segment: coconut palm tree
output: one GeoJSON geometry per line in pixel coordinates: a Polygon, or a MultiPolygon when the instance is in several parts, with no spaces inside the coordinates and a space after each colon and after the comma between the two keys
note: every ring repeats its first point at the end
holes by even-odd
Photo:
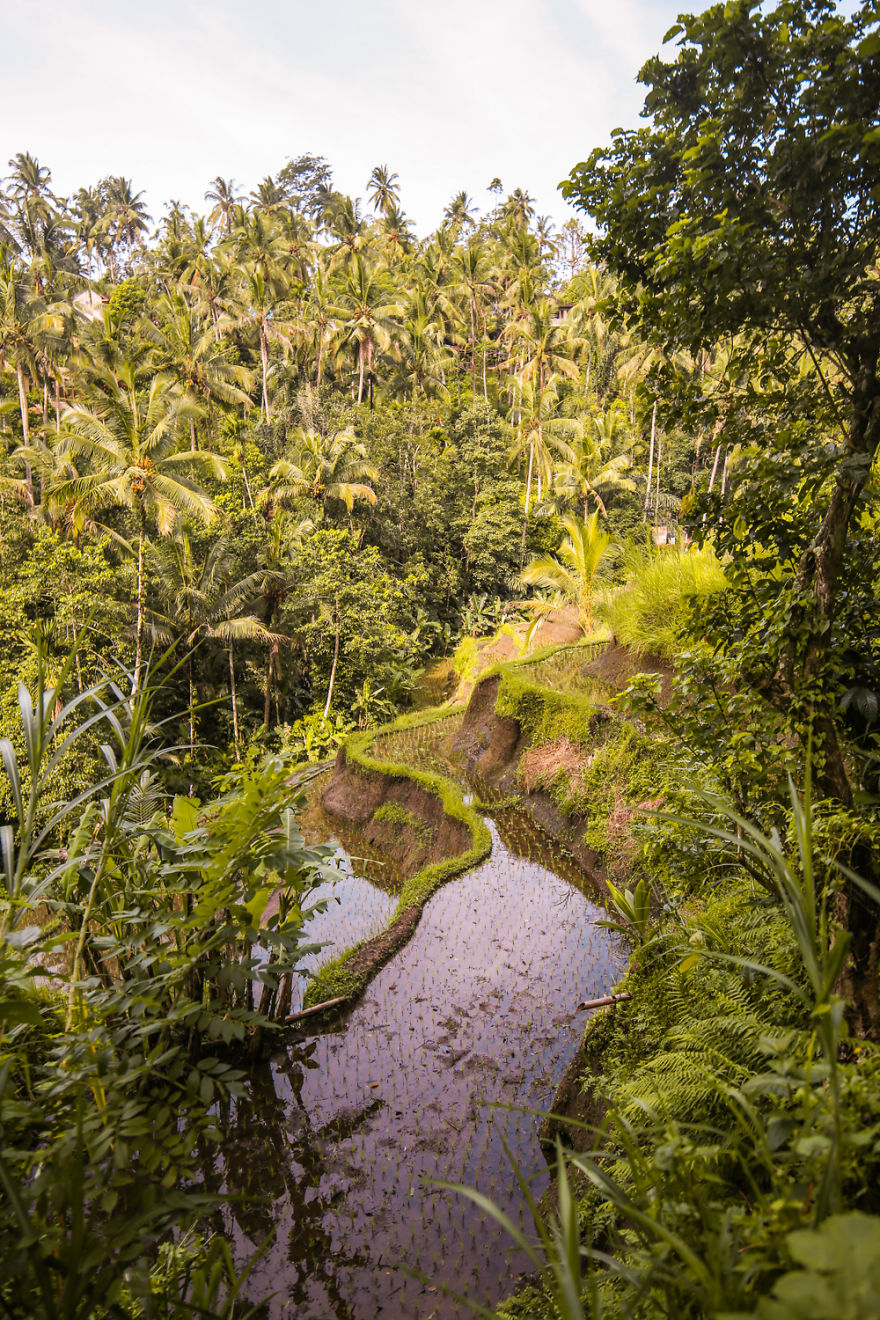
{"type": "Polygon", "coordinates": [[[243,195],[237,193],[235,180],[231,178],[227,180],[217,175],[205,193],[205,200],[213,202],[214,206],[208,217],[208,221],[212,228],[229,234],[233,231],[235,207],[245,200],[243,195]]]}
{"type": "Polygon", "coordinates": [[[98,374],[95,407],[79,406],[68,409],[62,417],[62,432],[56,443],[59,454],[84,458],[90,471],[61,483],[55,492],[56,498],[71,499],[88,515],[112,507],[128,508],[134,515],[137,532],[136,646],[133,692],[139,688],[142,669],[145,614],[145,559],[148,527],[154,523],[162,536],[170,533],[180,512],[210,524],[216,515],[215,504],[189,472],[225,479],[227,465],[216,455],[180,447],[180,435],[197,405],[179,393],[168,376],[154,375],[143,401],[138,397],[136,368],[129,363],[116,372],[106,369],[98,374]]]}
{"type": "Polygon", "coordinates": [[[591,611],[594,582],[602,559],[611,544],[611,536],[598,527],[598,509],[587,521],[570,515],[562,519],[566,534],[555,556],[543,555],[535,558],[523,570],[522,581],[527,585],[550,589],[577,606],[580,623],[585,633],[589,632],[591,625],[591,611]]]}
{"type": "MultiPolygon", "coordinates": [[[[28,383],[39,380],[45,353],[51,342],[59,340],[62,327],[61,317],[51,311],[40,296],[31,292],[22,272],[7,247],[0,247],[0,366],[13,368],[16,376],[24,449],[29,450],[31,445],[28,394],[28,383]]],[[[30,487],[30,472],[25,478],[30,487]]]]}
{"type": "Polygon", "coordinates": [[[555,459],[570,463],[575,459],[571,443],[583,436],[583,425],[576,419],[564,418],[559,415],[560,400],[556,376],[551,378],[542,390],[533,379],[521,383],[521,393],[512,410],[512,418],[516,427],[516,438],[511,450],[511,460],[516,461],[526,460],[527,464],[524,534],[531,503],[532,482],[537,475],[540,499],[540,487],[551,479],[555,459]]]}
{"type": "Polygon", "coordinates": [[[563,507],[576,501],[583,503],[584,519],[588,519],[590,503],[594,504],[603,517],[607,515],[605,500],[609,494],[619,491],[635,491],[635,482],[624,474],[631,469],[631,459],[625,452],[609,456],[601,444],[591,439],[579,439],[573,443],[571,457],[558,465],[554,474],[552,504],[563,507]]]}
{"type": "Polygon", "coordinates": [[[315,272],[298,330],[300,339],[305,346],[307,356],[312,353],[315,363],[315,388],[320,389],[323,377],[325,354],[338,330],[338,321],[334,309],[334,302],[323,270],[319,265],[315,272]]]}
{"type": "Polygon", "coordinates": [[[387,216],[392,209],[397,209],[400,198],[400,192],[397,173],[390,173],[387,165],[376,165],[372,171],[367,184],[367,195],[373,206],[374,211],[381,212],[387,216]]]}
{"type": "Polygon", "coordinates": [[[149,225],[150,218],[143,200],[143,191],[133,194],[131,181],[121,176],[110,176],[100,184],[103,207],[103,214],[100,226],[105,237],[110,277],[114,283],[118,278],[122,253],[131,251],[134,246],[142,242],[149,225]]]}
{"type": "Polygon", "coordinates": [[[270,344],[277,344],[287,351],[291,348],[291,336],[295,326],[283,316],[286,290],[278,279],[268,275],[256,264],[242,270],[238,289],[229,299],[227,305],[230,316],[229,329],[248,328],[256,332],[259,348],[262,381],[261,412],[267,423],[271,421],[268,387],[270,344]]]}
{"type": "Polygon", "coordinates": [[[363,402],[365,384],[368,388],[370,407],[373,407],[374,379],[374,362],[376,350],[383,351],[390,346],[395,317],[399,316],[401,309],[396,301],[392,301],[385,281],[377,268],[369,265],[362,255],[356,253],[348,268],[335,312],[347,333],[347,339],[357,348],[358,382],[357,403],[363,402]]]}
{"type": "Polygon", "coordinates": [[[361,214],[361,206],[360,199],[353,199],[345,195],[334,193],[327,205],[322,225],[326,231],[336,242],[332,250],[334,266],[345,265],[364,249],[368,235],[369,223],[361,214]]]}
{"type": "Polygon", "coordinates": [[[92,276],[95,257],[101,255],[102,237],[100,226],[103,205],[99,189],[91,187],[81,187],[70,202],[70,209],[75,219],[75,235],[85,256],[87,275],[92,276]]]}
{"type": "Polygon", "coordinates": [[[188,649],[187,657],[190,751],[194,751],[196,696],[192,648],[201,637],[216,639],[224,643],[227,649],[235,751],[239,751],[239,726],[233,645],[238,641],[272,642],[279,640],[252,614],[241,613],[251,580],[235,581],[235,551],[230,539],[222,536],[213,541],[202,558],[198,558],[193,548],[190,528],[180,519],[169,537],[158,543],[149,543],[148,553],[165,608],[149,610],[148,621],[153,632],[165,640],[180,637],[188,649]]]}
{"type": "Polygon", "coordinates": [[[287,198],[284,187],[271,176],[266,176],[250,195],[253,212],[268,216],[276,214],[285,206],[287,198]]]}
{"type": "MultiPolygon", "coordinates": [[[[483,301],[493,290],[485,244],[475,238],[465,245],[455,249],[454,260],[460,290],[467,303],[470,326],[472,397],[476,399],[476,344],[477,330],[481,323],[483,301]]],[[[484,370],[484,395],[485,391],[485,374],[484,370]]]]}
{"type": "Polygon", "coordinates": [[[434,314],[429,299],[430,295],[420,286],[411,291],[406,303],[401,356],[402,392],[411,384],[413,401],[422,392],[426,397],[446,392],[443,384],[444,350],[444,332],[442,319],[434,314]]]}
{"type": "Polygon", "coordinates": [[[358,499],[375,506],[378,498],[369,483],[378,480],[378,471],[367,462],[365,445],[347,428],[334,434],[324,435],[314,430],[300,429],[294,433],[294,444],[291,457],[279,460],[270,471],[270,483],[260,497],[263,502],[268,500],[283,505],[290,499],[305,496],[325,504],[328,499],[340,500],[348,510],[350,524],[354,504],[358,499]]]}
{"type": "Polygon", "coordinates": [[[463,229],[473,228],[475,223],[474,218],[476,208],[474,203],[465,190],[461,191],[454,195],[450,202],[444,210],[444,220],[456,234],[463,229]]]}
{"type": "Polygon", "coordinates": [[[515,322],[512,331],[512,337],[521,355],[519,373],[524,381],[535,380],[539,391],[545,387],[552,375],[563,375],[573,379],[578,379],[579,371],[573,355],[570,337],[567,328],[555,323],[555,307],[547,300],[541,300],[529,309],[525,317],[515,322]]]}
{"type": "Polygon", "coordinates": [[[395,206],[391,206],[385,210],[381,224],[381,231],[384,253],[390,267],[394,266],[413,250],[414,240],[411,223],[404,213],[395,206]]]}
{"type": "MultiPolygon", "coordinates": [[[[202,328],[197,315],[180,292],[159,297],[155,305],[155,320],[146,321],[143,328],[146,336],[152,343],[151,364],[154,369],[167,374],[177,381],[184,395],[190,403],[208,406],[215,400],[223,404],[251,405],[250,391],[253,387],[253,375],[247,368],[229,361],[227,354],[216,338],[213,327],[202,328]]],[[[189,417],[191,450],[196,450],[195,413],[194,409],[189,417]]]]}
{"type": "Polygon", "coordinates": [[[280,509],[273,509],[269,518],[269,532],[259,548],[259,562],[256,570],[236,586],[235,592],[238,599],[247,599],[261,606],[262,622],[269,636],[269,652],[266,677],[264,715],[264,728],[269,729],[273,680],[280,677],[280,643],[283,639],[274,629],[280,608],[289,589],[295,558],[301,550],[305,539],[314,529],[314,523],[309,519],[296,521],[293,516],[280,509]]]}
{"type": "Polygon", "coordinates": [[[526,229],[536,213],[533,199],[531,195],[519,188],[515,188],[500,208],[503,221],[513,227],[526,229]]]}

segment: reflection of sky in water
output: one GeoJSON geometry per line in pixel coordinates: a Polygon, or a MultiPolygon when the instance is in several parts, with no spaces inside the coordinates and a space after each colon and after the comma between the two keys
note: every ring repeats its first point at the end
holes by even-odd
{"type": "MultiPolygon", "coordinates": [[[[385,927],[396,905],[395,898],[355,872],[352,861],[340,845],[333,860],[343,876],[339,881],[322,883],[310,896],[309,903],[325,898],[331,899],[324,911],[313,914],[304,928],[303,939],[305,943],[318,943],[324,946],[319,952],[303,956],[299,961],[301,968],[313,971],[352,944],[377,934],[385,927]]],[[[294,987],[292,1011],[300,1009],[309,977],[303,975],[298,987],[294,987]]],[[[376,863],[371,868],[375,875],[376,863]]]]}
{"type": "MultiPolygon", "coordinates": [[[[376,977],[342,1030],[292,1045],[255,1082],[252,1100],[240,1106],[225,1151],[229,1189],[257,1198],[230,1211],[229,1227],[244,1260],[275,1225],[276,1235],[252,1274],[251,1296],[276,1292],[270,1315],[305,1320],[448,1317],[470,1314],[399,1268],[403,1263],[431,1280],[493,1303],[511,1291],[527,1263],[511,1254],[505,1235],[464,1198],[424,1185],[427,1177],[466,1182],[496,1198],[522,1225],[528,1218],[502,1146],[502,1132],[522,1170],[542,1190],[548,1178],[536,1135],[537,1118],[493,1106],[547,1107],[586,1022],[574,1009],[580,999],[605,994],[619,977],[624,961],[608,933],[594,924],[603,914],[578,888],[584,879],[568,858],[519,813],[505,813],[492,828],[493,855],[471,873],[444,886],[429,901],[413,938],[376,977]]],[[[331,906],[332,936],[341,946],[363,937],[362,922],[381,923],[393,900],[352,877],[340,886],[344,903],[331,906]],[[348,897],[354,907],[345,926],[348,897]]]]}

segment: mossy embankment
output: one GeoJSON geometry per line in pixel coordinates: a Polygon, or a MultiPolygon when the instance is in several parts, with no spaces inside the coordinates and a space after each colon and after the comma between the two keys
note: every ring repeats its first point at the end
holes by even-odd
{"type": "Polygon", "coordinates": [[[640,808],[654,804],[662,793],[667,758],[662,741],[618,712],[610,701],[638,672],[658,672],[665,687],[672,681],[669,667],[654,657],[638,657],[616,645],[580,645],[551,648],[522,661],[499,665],[485,673],[476,684],[459,728],[449,742],[449,756],[468,774],[504,795],[519,794],[523,808],[544,831],[563,844],[597,883],[629,873],[639,848],[632,827],[640,808]]]}
{"type": "Polygon", "coordinates": [[[609,874],[618,875],[629,863],[633,850],[629,824],[636,806],[650,796],[651,772],[635,773],[640,756],[652,750],[634,726],[613,711],[608,703],[617,687],[650,664],[603,642],[556,645],[491,667],[478,679],[465,709],[450,705],[416,712],[378,730],[355,735],[340,748],[323,801],[324,810],[388,856],[407,878],[387,930],[342,954],[320,970],[306,994],[307,1007],[331,999],[343,999],[336,1013],[357,998],[375,973],[412,934],[425,901],[441,883],[473,867],[490,852],[490,837],[478,810],[464,803],[460,789],[443,770],[445,760],[462,768],[462,777],[487,786],[494,795],[516,797],[538,826],[564,846],[600,886],[609,874]],[[399,749],[408,736],[429,726],[440,730],[449,718],[450,734],[442,741],[443,757],[428,770],[413,765],[399,749]]]}

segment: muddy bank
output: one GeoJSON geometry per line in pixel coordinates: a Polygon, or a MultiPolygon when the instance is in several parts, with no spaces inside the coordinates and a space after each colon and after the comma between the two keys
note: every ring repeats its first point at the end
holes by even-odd
{"type": "Polygon", "coordinates": [[[582,667],[581,672],[584,678],[594,678],[616,691],[621,691],[638,675],[644,673],[658,673],[662,681],[658,698],[661,705],[667,705],[672,695],[673,667],[661,657],[651,654],[638,655],[616,642],[612,642],[597,658],[582,667]]]}
{"type": "Polygon", "coordinates": [[[471,833],[464,823],[447,814],[439,797],[413,779],[388,775],[367,768],[351,760],[342,747],[338,754],[330,783],[323,795],[323,805],[326,812],[358,831],[367,841],[392,858],[403,873],[411,875],[428,865],[461,855],[472,847],[471,833]]]}
{"type": "Polygon", "coordinates": [[[453,761],[461,766],[467,775],[486,782],[503,790],[516,788],[515,774],[520,755],[525,749],[525,741],[518,721],[511,717],[497,715],[495,710],[501,683],[500,677],[496,676],[478,683],[469,700],[462,723],[450,741],[449,753],[453,761]]]}
{"type": "Polygon", "coordinates": [[[494,677],[478,685],[470,699],[462,725],[450,741],[450,756],[467,774],[497,790],[502,794],[521,794],[521,807],[544,832],[567,849],[586,873],[599,883],[603,883],[607,875],[601,856],[583,842],[584,821],[564,816],[549,794],[539,789],[524,793],[519,771],[520,761],[529,747],[518,722],[514,717],[497,714],[495,710],[501,679],[494,677]]]}

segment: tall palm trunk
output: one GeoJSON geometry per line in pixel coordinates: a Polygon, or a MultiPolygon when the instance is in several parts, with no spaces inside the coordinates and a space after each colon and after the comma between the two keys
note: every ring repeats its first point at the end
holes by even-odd
{"type": "Polygon", "coordinates": [[[651,436],[650,441],[649,460],[649,464],[643,513],[643,521],[646,521],[650,502],[651,486],[653,471],[655,444],[656,421],[657,409],[657,401],[655,400],[652,413],[651,436]]]}
{"type": "Polygon", "coordinates": [[[710,494],[713,489],[715,481],[723,442],[718,444],[716,449],[714,459],[708,490],[710,494]]]}
{"type": "Polygon", "coordinates": [[[189,710],[189,729],[190,755],[194,755],[195,723],[195,717],[194,710],[195,700],[192,659],[192,651],[190,650],[187,658],[188,680],[189,710]]]}
{"type": "Polygon", "coordinates": [[[275,662],[278,651],[278,642],[273,640],[270,647],[267,669],[265,702],[264,707],[264,726],[267,732],[270,726],[271,704],[272,684],[273,674],[275,667],[275,662]]]}
{"type": "Polygon", "coordinates": [[[334,649],[334,654],[326,701],[323,715],[326,720],[331,706],[336,674],[339,651],[340,631],[339,608],[339,598],[337,594],[335,601],[335,619],[336,623],[334,649]]]}
{"type": "Polygon", "coordinates": [[[262,374],[262,405],[266,422],[271,422],[268,395],[268,342],[264,325],[260,322],[259,333],[262,374]]]}
{"type": "Polygon", "coordinates": [[[239,733],[236,684],[232,641],[228,645],[228,657],[230,680],[230,687],[233,721],[234,744],[236,757],[239,755],[239,733]]]}
{"type": "Polygon", "coordinates": [[[136,621],[136,652],[132,691],[133,696],[139,691],[142,665],[144,621],[145,578],[146,512],[142,501],[139,507],[139,529],[138,552],[136,621]]]}
{"type": "Polygon", "coordinates": [[[471,364],[472,386],[472,401],[476,400],[476,357],[475,326],[475,310],[473,297],[469,299],[471,331],[471,364]]]}
{"type": "Polygon", "coordinates": [[[365,347],[363,342],[361,341],[358,348],[358,360],[359,372],[357,400],[358,404],[362,404],[364,384],[365,364],[365,347]]]}
{"type": "MultiPolygon", "coordinates": [[[[24,378],[20,363],[16,361],[16,369],[24,446],[29,447],[30,440],[27,396],[24,382],[24,378]]],[[[25,479],[29,493],[32,487],[32,481],[30,465],[26,462],[25,469],[25,479]]]]}
{"type": "Polygon", "coordinates": [[[521,569],[524,562],[527,534],[528,519],[530,506],[534,453],[534,441],[532,440],[529,447],[529,457],[527,477],[527,487],[525,507],[521,540],[521,569]]]}

